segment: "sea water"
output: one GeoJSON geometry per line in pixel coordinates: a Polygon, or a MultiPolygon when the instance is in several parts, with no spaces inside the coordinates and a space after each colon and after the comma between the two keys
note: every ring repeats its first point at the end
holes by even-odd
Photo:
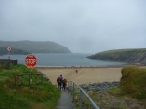
{"type": "MultiPolygon", "coordinates": [[[[118,66],[127,64],[124,62],[118,62],[108,61],[96,60],[92,60],[85,57],[93,55],[93,54],[76,53],[68,53],[64,54],[52,53],[35,53],[37,54],[33,54],[36,56],[37,60],[37,65],[35,66],[50,67],[56,67],[54,66],[59,67],[57,66],[64,67],[70,67],[74,66],[78,67],[82,66],[83,67],[87,67],[94,66],[92,67],[101,66],[99,67],[106,66],[118,66]]],[[[25,64],[25,59],[27,55],[12,55],[11,53],[10,58],[10,59],[15,60],[17,60],[19,64],[25,64]]],[[[2,55],[4,56],[0,56],[0,59],[7,59],[10,57],[7,55],[2,55]]]]}

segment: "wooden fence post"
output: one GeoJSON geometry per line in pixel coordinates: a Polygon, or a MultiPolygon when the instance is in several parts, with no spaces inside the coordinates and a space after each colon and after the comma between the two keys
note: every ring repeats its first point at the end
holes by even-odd
{"type": "Polygon", "coordinates": [[[23,75],[19,74],[18,77],[18,83],[20,89],[21,83],[21,76],[23,75]]]}
{"type": "Polygon", "coordinates": [[[39,79],[39,73],[37,73],[37,91],[38,91],[39,79]]]}

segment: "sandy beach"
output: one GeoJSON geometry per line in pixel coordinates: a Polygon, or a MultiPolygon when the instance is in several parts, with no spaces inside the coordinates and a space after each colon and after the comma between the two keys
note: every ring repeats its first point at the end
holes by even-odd
{"type": "MultiPolygon", "coordinates": [[[[59,75],[62,74],[63,77],[67,78],[68,81],[73,81],[78,84],[85,84],[90,82],[91,83],[100,82],[104,82],[106,81],[111,82],[116,81],[120,81],[121,76],[122,78],[121,69],[124,67],[107,67],[101,68],[103,67],[99,68],[101,67],[97,68],[34,68],[37,69],[39,71],[40,71],[46,75],[50,80],[52,83],[52,84],[56,85],[57,84],[56,80],[59,75]],[[76,73],[76,70],[78,70],[78,73],[76,73]]],[[[145,66],[142,66],[142,68],[146,68],[145,66]]]]}
{"type": "Polygon", "coordinates": [[[73,81],[78,84],[85,84],[91,82],[89,83],[101,82],[110,81],[108,82],[116,81],[120,81],[121,75],[122,77],[121,71],[122,67],[115,67],[117,68],[113,67],[114,68],[110,67],[106,67],[108,68],[34,68],[37,69],[39,71],[40,71],[46,75],[50,80],[52,83],[52,84],[56,85],[57,84],[56,80],[59,75],[62,74],[62,75],[65,79],[66,77],[68,81],[73,81]],[[76,69],[79,72],[77,73],[76,74],[76,69]]]}

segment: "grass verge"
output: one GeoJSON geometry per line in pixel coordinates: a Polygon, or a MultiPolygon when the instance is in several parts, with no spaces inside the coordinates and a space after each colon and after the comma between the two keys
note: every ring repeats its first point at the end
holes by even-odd
{"type": "MultiPolygon", "coordinates": [[[[12,65],[8,68],[6,69],[1,66],[0,67],[0,109],[55,109],[56,106],[59,98],[60,97],[60,93],[51,82],[46,81],[42,76],[38,79],[42,82],[39,83],[39,89],[37,92],[35,84],[31,86],[33,87],[29,87],[28,82],[29,84],[29,76],[24,76],[22,79],[22,83],[20,83],[27,86],[21,86],[21,88],[18,87],[15,83],[15,75],[22,74],[28,74],[30,73],[30,69],[26,68],[26,66],[24,65],[18,64],[20,65],[12,66],[12,65]]],[[[32,76],[32,81],[36,83],[37,76],[32,76]]],[[[34,68],[32,71],[32,74],[37,74],[37,72],[34,68]]]]}

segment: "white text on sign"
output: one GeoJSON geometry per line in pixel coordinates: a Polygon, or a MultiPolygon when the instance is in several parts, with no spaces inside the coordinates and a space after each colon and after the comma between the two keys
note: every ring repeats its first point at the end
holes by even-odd
{"type": "Polygon", "coordinates": [[[25,62],[26,60],[26,64],[35,64],[36,60],[34,59],[26,59],[25,62]]]}

